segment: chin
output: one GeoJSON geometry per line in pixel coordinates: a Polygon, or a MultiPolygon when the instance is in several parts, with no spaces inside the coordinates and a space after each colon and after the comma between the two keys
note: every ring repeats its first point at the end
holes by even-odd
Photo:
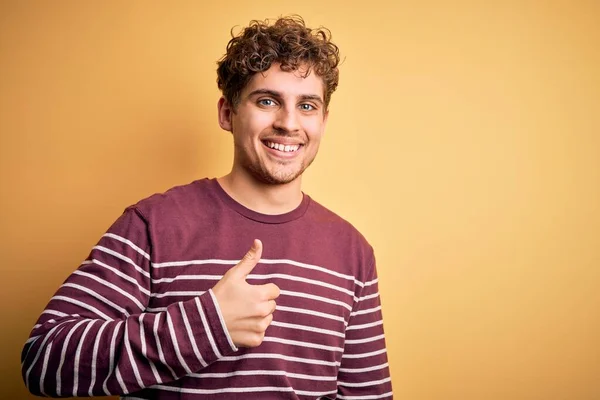
{"type": "Polygon", "coordinates": [[[269,171],[263,170],[251,170],[251,174],[258,180],[263,183],[271,185],[283,185],[291,183],[298,179],[304,171],[304,169],[297,171],[284,172],[280,173],[273,173],[269,171]]]}
{"type": "Polygon", "coordinates": [[[272,185],[283,185],[288,184],[293,182],[300,177],[301,174],[297,174],[292,176],[276,176],[268,174],[262,176],[262,178],[263,182],[272,185]]]}

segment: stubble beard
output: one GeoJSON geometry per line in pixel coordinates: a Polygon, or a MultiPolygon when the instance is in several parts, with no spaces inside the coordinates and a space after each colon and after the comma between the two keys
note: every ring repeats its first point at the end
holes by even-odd
{"type": "MultiPolygon", "coordinates": [[[[255,179],[262,183],[270,185],[284,185],[292,182],[302,175],[307,166],[305,166],[303,161],[297,169],[289,171],[285,171],[286,167],[285,165],[281,165],[281,170],[278,170],[277,165],[271,170],[265,165],[261,163],[246,162],[245,168],[255,179]]],[[[280,165],[284,163],[276,163],[280,165]]]]}
{"type": "Polygon", "coordinates": [[[288,171],[288,163],[272,161],[269,163],[265,163],[259,157],[254,163],[241,148],[239,154],[241,163],[239,164],[252,178],[261,183],[271,185],[282,185],[290,183],[299,178],[312,163],[315,157],[309,160],[301,159],[299,166],[288,171]]]}

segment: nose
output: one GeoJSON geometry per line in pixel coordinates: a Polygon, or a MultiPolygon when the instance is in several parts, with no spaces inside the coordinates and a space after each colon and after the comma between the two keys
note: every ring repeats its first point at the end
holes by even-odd
{"type": "Polygon", "coordinates": [[[285,132],[293,132],[299,130],[299,124],[298,117],[294,109],[291,110],[286,107],[283,107],[278,110],[273,126],[277,130],[285,132]]]}

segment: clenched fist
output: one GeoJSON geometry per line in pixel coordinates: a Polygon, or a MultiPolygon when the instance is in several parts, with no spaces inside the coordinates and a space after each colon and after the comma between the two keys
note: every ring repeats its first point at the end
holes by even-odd
{"type": "Polygon", "coordinates": [[[265,332],[272,320],[276,305],[275,300],[279,295],[280,290],[275,284],[271,283],[263,285],[251,285],[246,282],[246,278],[260,260],[262,253],[262,241],[255,239],[251,248],[239,263],[230,269],[212,289],[217,299],[228,331],[235,345],[239,347],[255,347],[260,345],[264,338],[265,332]]]}

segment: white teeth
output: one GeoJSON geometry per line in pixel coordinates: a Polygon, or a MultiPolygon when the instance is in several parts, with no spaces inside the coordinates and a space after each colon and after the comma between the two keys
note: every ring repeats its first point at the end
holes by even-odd
{"type": "Polygon", "coordinates": [[[271,142],[266,142],[267,146],[273,149],[276,149],[283,152],[294,152],[298,150],[300,146],[301,145],[285,145],[277,143],[271,142]]]}

